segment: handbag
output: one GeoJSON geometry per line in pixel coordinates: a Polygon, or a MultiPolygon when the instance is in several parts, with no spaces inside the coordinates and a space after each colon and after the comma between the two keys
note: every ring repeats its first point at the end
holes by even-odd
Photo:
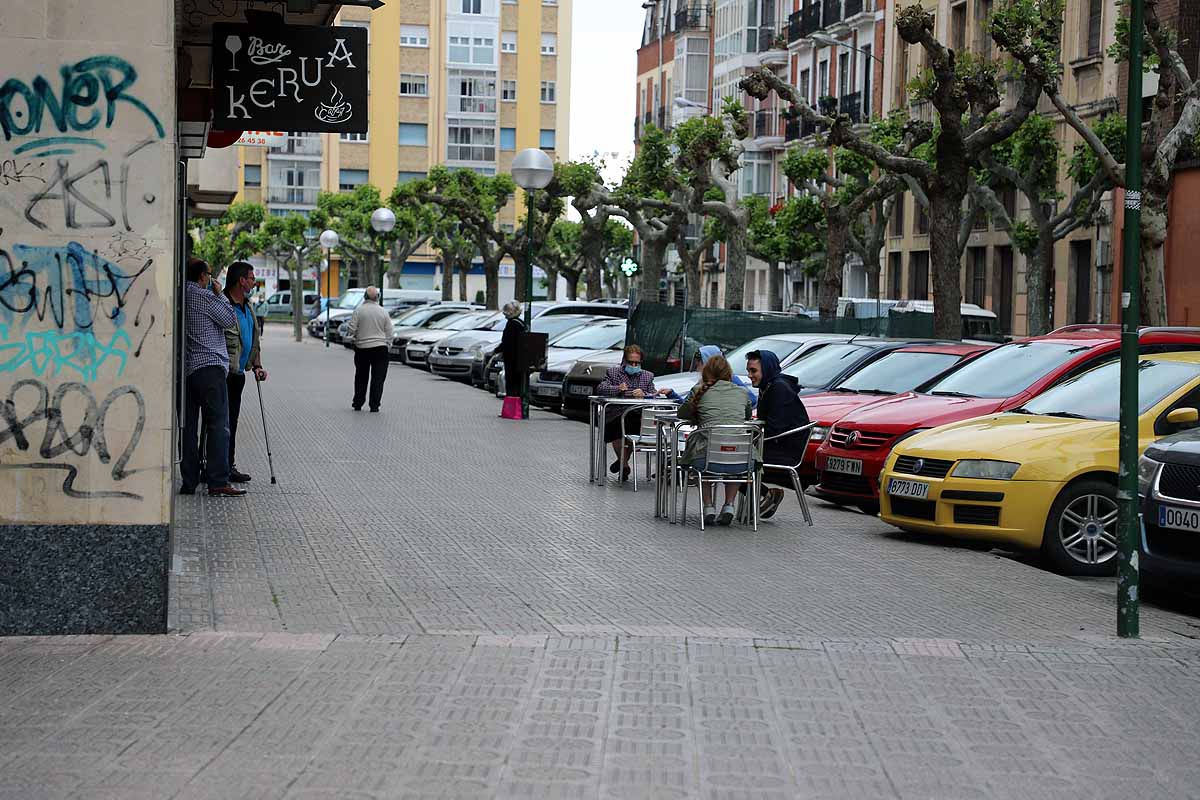
{"type": "Polygon", "coordinates": [[[503,403],[501,417],[505,419],[512,419],[519,420],[523,419],[522,400],[520,397],[505,397],[503,403]]]}

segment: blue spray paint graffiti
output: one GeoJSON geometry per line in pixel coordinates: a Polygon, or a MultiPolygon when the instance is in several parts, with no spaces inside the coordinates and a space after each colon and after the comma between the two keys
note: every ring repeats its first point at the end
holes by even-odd
{"type": "Polygon", "coordinates": [[[145,103],[129,91],[138,78],[137,70],[121,57],[110,55],[88,57],[75,63],[61,66],[59,87],[54,87],[45,76],[36,76],[30,85],[16,78],[10,78],[0,85],[0,129],[5,141],[41,133],[44,128],[52,127],[61,133],[92,131],[103,122],[105,128],[112,128],[121,105],[127,105],[142,113],[152,125],[160,139],[165,137],[165,130],[157,117],[145,103]]]}
{"type": "Polygon", "coordinates": [[[115,327],[124,327],[127,317],[125,310],[131,289],[140,277],[151,269],[154,260],[147,258],[137,271],[129,272],[75,241],[63,247],[39,246],[17,244],[12,247],[12,254],[0,247],[0,324],[19,322],[22,326],[36,320],[42,323],[51,318],[58,329],[64,328],[67,322],[67,300],[73,301],[70,320],[78,332],[91,331],[97,318],[110,320],[115,327]]]}
{"type": "Polygon", "coordinates": [[[115,331],[106,345],[90,332],[64,334],[54,330],[27,332],[22,340],[10,341],[9,326],[0,324],[0,374],[13,373],[26,367],[37,377],[60,377],[65,369],[73,371],[80,381],[93,382],[99,377],[100,369],[112,358],[114,362],[113,378],[122,378],[132,349],[132,340],[124,330],[115,331]]]}

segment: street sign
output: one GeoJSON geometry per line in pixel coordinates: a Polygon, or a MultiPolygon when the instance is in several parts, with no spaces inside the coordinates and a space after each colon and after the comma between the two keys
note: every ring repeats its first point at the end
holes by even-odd
{"type": "Polygon", "coordinates": [[[213,26],[213,127],[217,130],[243,130],[256,124],[270,124],[291,132],[366,132],[368,123],[367,92],[368,56],[367,29],[347,26],[270,26],[218,23],[213,26]]]}
{"type": "Polygon", "coordinates": [[[282,147],[286,145],[287,131],[252,131],[248,130],[242,132],[241,136],[233,143],[236,145],[258,147],[282,147]]]}
{"type": "Polygon", "coordinates": [[[639,268],[639,265],[631,259],[626,258],[620,266],[621,271],[627,276],[631,276],[637,272],[639,268]]]}

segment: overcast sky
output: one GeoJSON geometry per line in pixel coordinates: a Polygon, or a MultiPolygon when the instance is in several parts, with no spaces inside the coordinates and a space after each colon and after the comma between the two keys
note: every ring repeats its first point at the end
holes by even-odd
{"type": "Polygon", "coordinates": [[[614,165],[621,168],[633,152],[633,118],[635,105],[636,53],[640,40],[645,11],[641,7],[641,0],[574,0],[574,11],[570,149],[571,159],[581,159],[597,151],[603,154],[618,152],[620,156],[605,155],[611,177],[614,165]]]}

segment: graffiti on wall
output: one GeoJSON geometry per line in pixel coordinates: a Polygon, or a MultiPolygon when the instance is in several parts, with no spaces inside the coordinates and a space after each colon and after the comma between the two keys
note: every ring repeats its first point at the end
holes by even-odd
{"type": "MultiPolygon", "coordinates": [[[[142,238],[151,227],[168,231],[171,209],[163,202],[173,173],[158,144],[167,136],[144,76],[153,73],[118,55],[98,54],[21,75],[0,73],[0,471],[48,472],[62,475],[61,494],[69,499],[143,499],[143,492],[129,485],[129,478],[147,470],[136,465],[147,422],[147,396],[170,395],[168,374],[148,356],[147,345],[163,312],[153,272],[161,266],[163,245],[142,238]]],[[[154,470],[159,470],[158,453],[149,453],[154,470]]]]}

